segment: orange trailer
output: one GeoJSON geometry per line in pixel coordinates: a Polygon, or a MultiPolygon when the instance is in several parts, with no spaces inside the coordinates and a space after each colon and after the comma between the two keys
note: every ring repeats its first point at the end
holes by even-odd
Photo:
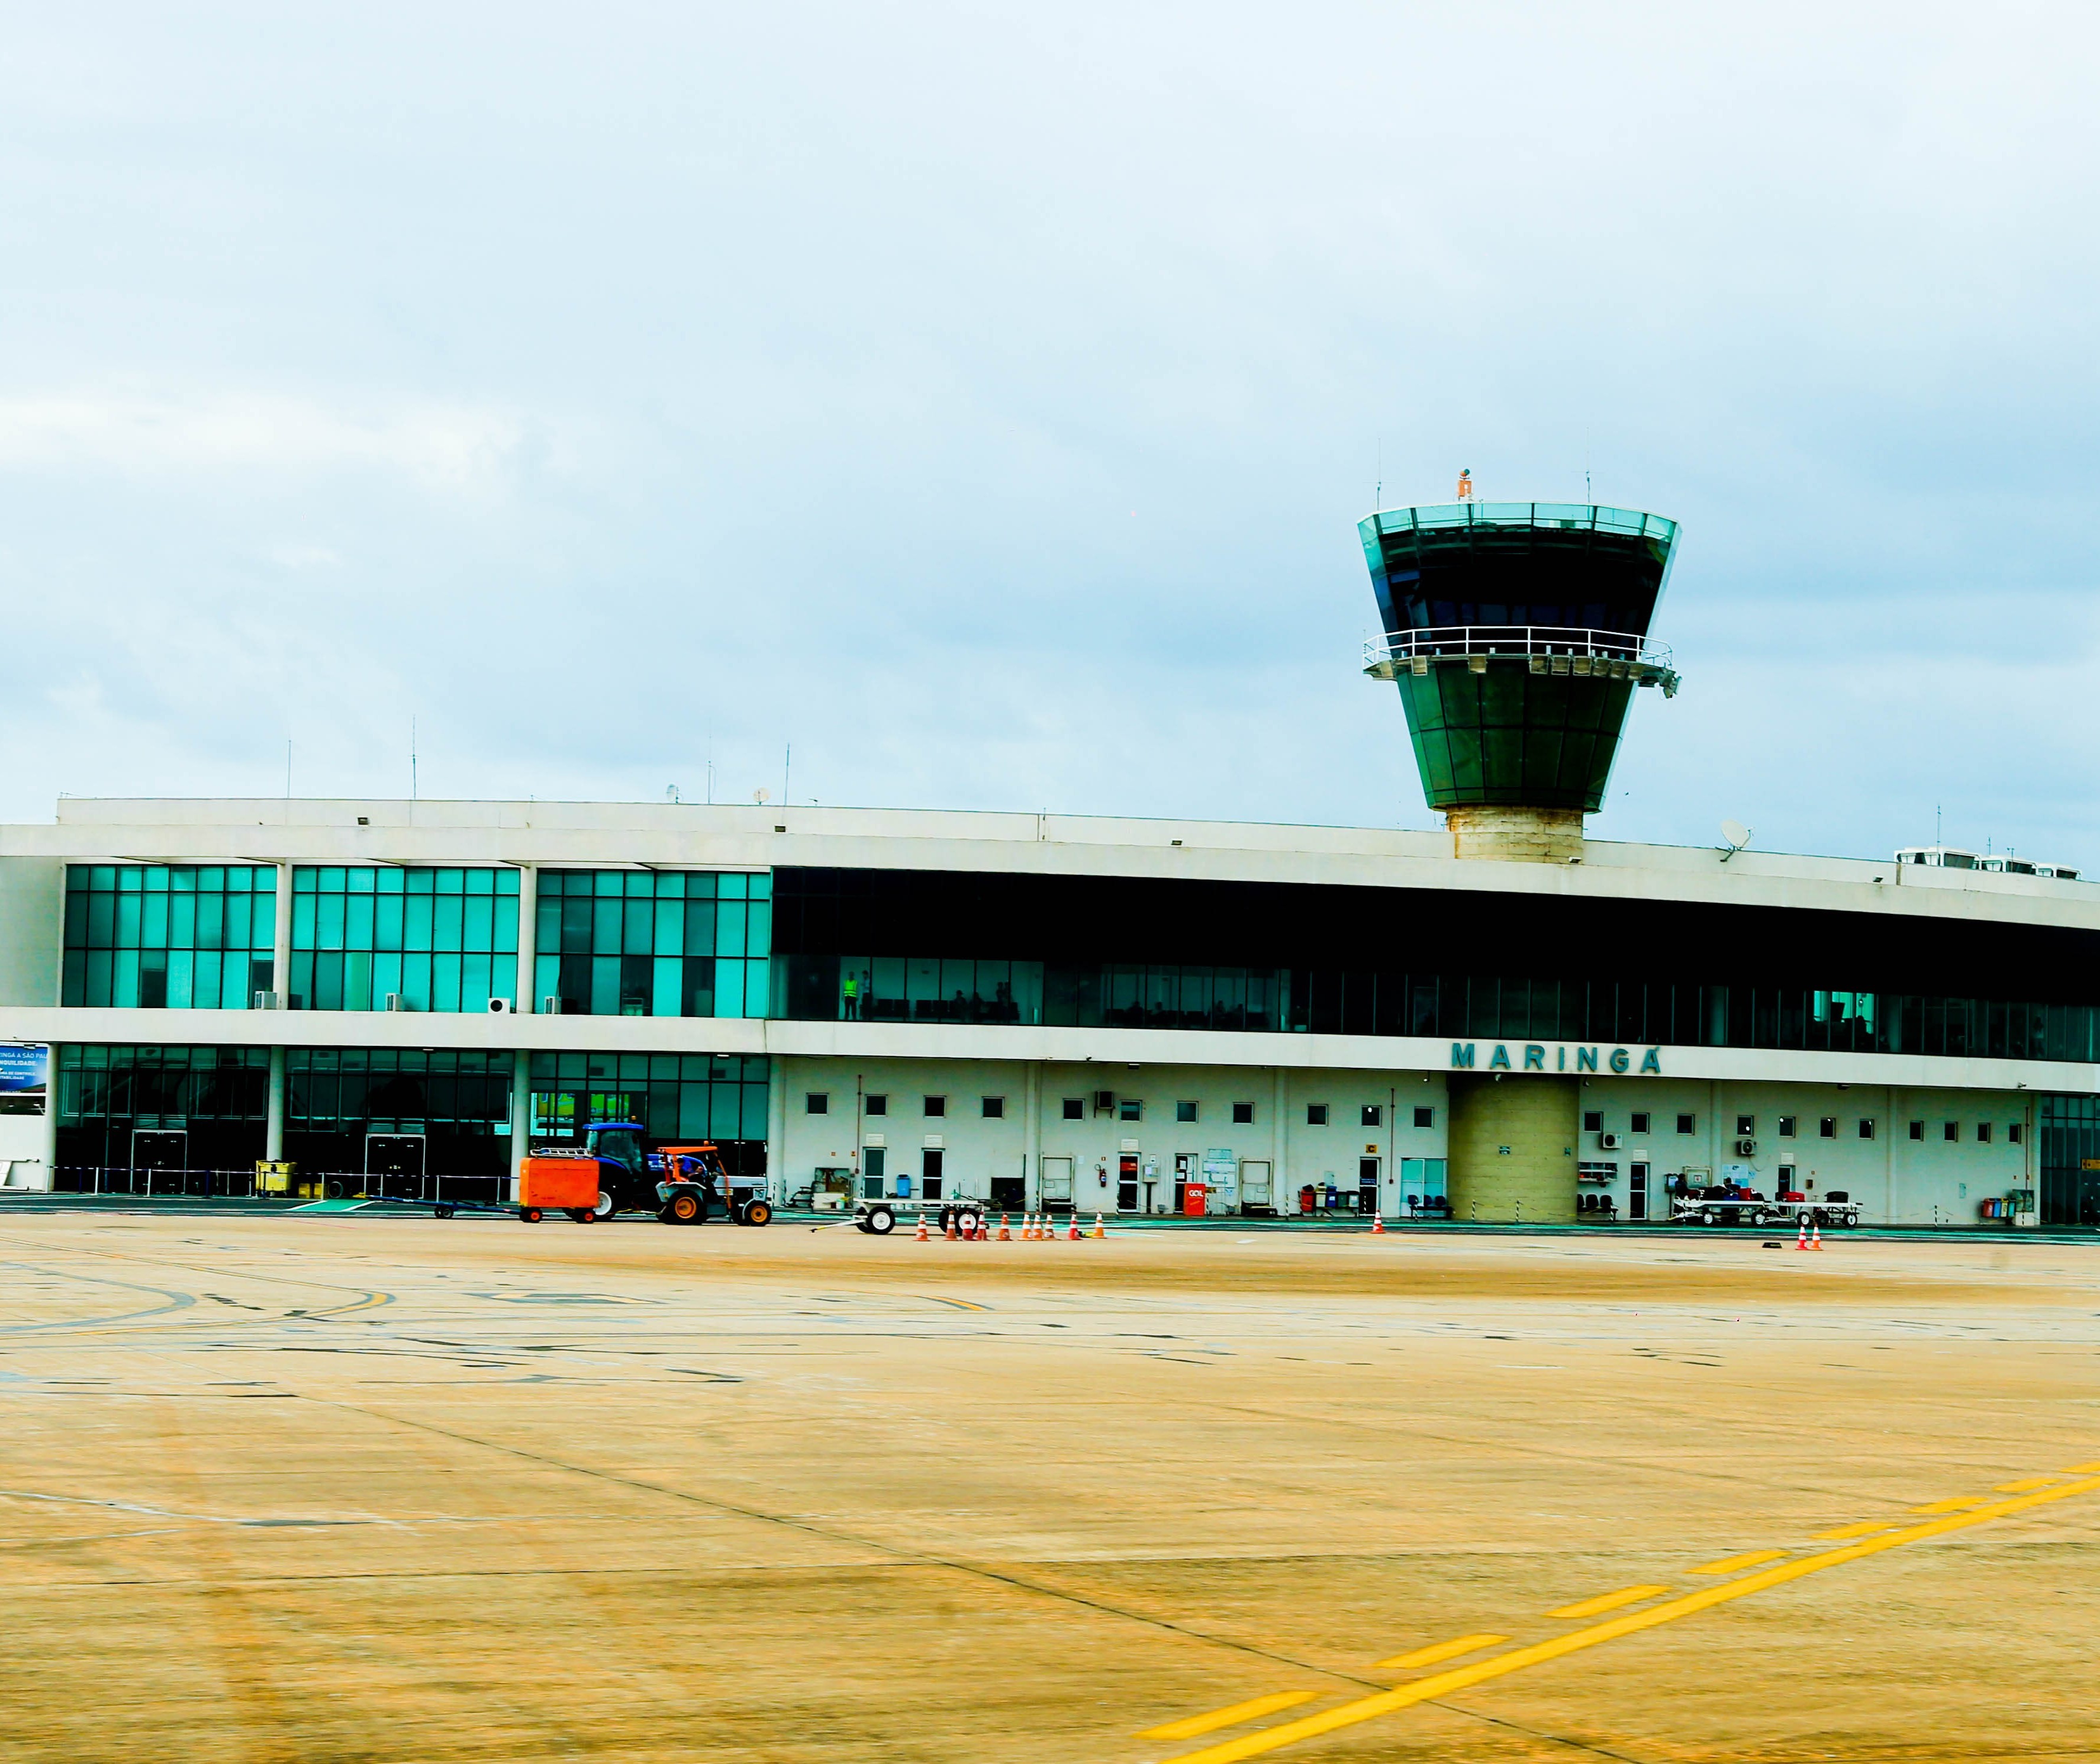
{"type": "Polygon", "coordinates": [[[527,1223],[537,1223],[547,1211],[564,1211],[577,1223],[590,1223],[595,1217],[599,1193],[599,1164],[595,1158],[533,1155],[523,1161],[517,1215],[527,1223]]]}

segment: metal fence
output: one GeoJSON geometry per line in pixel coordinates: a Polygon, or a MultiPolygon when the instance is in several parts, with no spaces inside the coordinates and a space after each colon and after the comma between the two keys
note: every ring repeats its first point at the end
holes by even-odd
{"type": "Polygon", "coordinates": [[[261,1193],[254,1170],[185,1170],[61,1166],[54,1172],[53,1191],[62,1193],[169,1197],[261,1199],[295,1205],[317,1198],[381,1198],[421,1204],[501,1204],[507,1197],[508,1178],[492,1175],[375,1174],[299,1170],[291,1177],[289,1193],[261,1193]]]}

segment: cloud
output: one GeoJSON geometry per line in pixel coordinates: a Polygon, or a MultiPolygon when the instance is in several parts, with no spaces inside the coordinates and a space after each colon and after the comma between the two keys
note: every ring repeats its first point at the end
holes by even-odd
{"type": "Polygon", "coordinates": [[[84,390],[0,397],[0,469],[60,471],[108,470],[136,477],[163,477],[237,470],[281,474],[372,470],[405,478],[426,491],[446,494],[486,492],[510,474],[524,440],[524,426],[512,414],[466,404],[421,401],[363,413],[285,395],[245,392],[170,397],[84,390]]]}

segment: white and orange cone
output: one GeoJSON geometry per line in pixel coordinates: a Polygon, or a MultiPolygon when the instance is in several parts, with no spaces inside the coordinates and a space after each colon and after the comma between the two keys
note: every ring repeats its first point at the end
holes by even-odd
{"type": "Polygon", "coordinates": [[[1810,1247],[1811,1250],[1820,1251],[1823,1247],[1820,1236],[1820,1217],[1815,1221],[1810,1247]]]}
{"type": "Polygon", "coordinates": [[[995,1241],[1011,1241],[1012,1238],[1008,1215],[1003,1213],[995,1241]]]}
{"type": "Polygon", "coordinates": [[[924,1243],[930,1241],[930,1236],[925,1218],[922,1214],[918,1219],[915,1234],[916,1241],[924,1243]]]}
{"type": "Polygon", "coordinates": [[[1102,1214],[1097,1211],[1092,1233],[1092,1237],[1096,1239],[1105,1239],[1106,1234],[1102,1214]]]}
{"type": "Polygon", "coordinates": [[[1079,1224],[1076,1212],[1071,1217],[1066,1240],[1074,1241],[1082,1241],[1083,1234],[1079,1224]]]}
{"type": "Polygon", "coordinates": [[[1799,1228],[1796,1248],[1797,1251],[1807,1251],[1809,1247],[1808,1237],[1809,1223],[1807,1215],[1805,1212],[1799,1215],[1799,1228]]]}
{"type": "Polygon", "coordinates": [[[1375,1235],[1386,1233],[1382,1215],[1374,1211],[1370,1233],[1375,1235]]]}

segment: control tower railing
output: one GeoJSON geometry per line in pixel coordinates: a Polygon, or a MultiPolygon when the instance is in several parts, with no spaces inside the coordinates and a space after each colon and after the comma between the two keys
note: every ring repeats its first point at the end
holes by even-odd
{"type": "Polygon", "coordinates": [[[1426,675],[1433,665],[1464,665],[1474,673],[1485,673],[1493,660],[1526,661],[1529,673],[1627,680],[1643,686],[1660,686],[1666,697],[1673,697],[1679,683],[1670,646],[1652,642],[1641,635],[1587,628],[1524,625],[1477,625],[1407,628],[1366,642],[1363,658],[1364,673],[1377,679],[1394,680],[1404,673],[1426,675]]]}

